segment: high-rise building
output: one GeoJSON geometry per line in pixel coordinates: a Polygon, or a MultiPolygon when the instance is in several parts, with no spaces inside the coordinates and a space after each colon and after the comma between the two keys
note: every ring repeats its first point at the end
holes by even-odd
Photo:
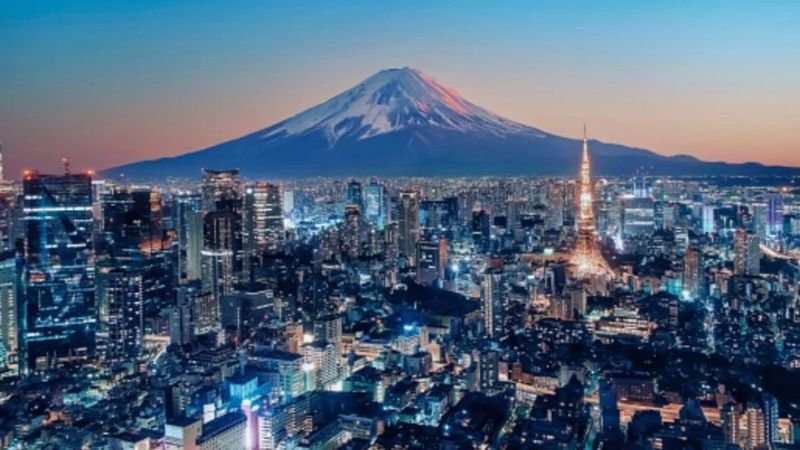
{"type": "Polygon", "coordinates": [[[282,187],[277,184],[267,183],[264,187],[266,192],[265,203],[265,221],[264,226],[265,248],[267,253],[272,255],[280,253],[283,249],[285,237],[284,236],[284,223],[282,199],[282,187]]]}
{"type": "Polygon", "coordinates": [[[504,308],[502,296],[502,274],[499,270],[489,269],[483,276],[481,288],[482,293],[481,298],[482,313],[483,315],[485,332],[490,337],[498,337],[502,334],[504,329],[503,316],[504,308]]]}
{"type": "Polygon", "coordinates": [[[342,347],[342,318],[338,315],[329,315],[315,319],[313,331],[315,341],[326,342],[333,344],[336,348],[337,354],[341,355],[343,350],[342,347]]]}
{"type": "Polygon", "coordinates": [[[685,253],[684,260],[683,285],[684,295],[685,299],[695,299],[702,295],[704,290],[704,274],[703,257],[702,252],[698,249],[690,249],[685,253]]]}
{"type": "Polygon", "coordinates": [[[175,225],[178,243],[178,261],[177,273],[181,284],[187,283],[201,279],[202,271],[203,227],[202,197],[195,195],[183,195],[177,197],[175,201],[175,225]]]}
{"type": "Polygon", "coordinates": [[[765,392],[763,400],[763,407],[765,424],[765,436],[766,442],[770,445],[779,441],[779,436],[778,432],[779,426],[778,422],[779,420],[779,405],[777,399],[772,395],[765,392]]]}
{"type": "Polygon", "coordinates": [[[416,251],[416,244],[420,238],[419,219],[419,193],[415,191],[404,191],[399,193],[398,204],[398,249],[401,255],[412,261],[412,266],[416,251]]]}
{"type": "Polygon", "coordinates": [[[346,190],[346,204],[356,205],[360,208],[363,208],[363,197],[362,184],[356,180],[353,180],[348,183],[346,190]]]}
{"type": "Polygon", "coordinates": [[[7,364],[17,362],[18,346],[18,322],[19,294],[20,266],[13,250],[0,253],[0,346],[0,359],[7,364]]]}
{"type": "Polygon", "coordinates": [[[204,291],[211,293],[217,303],[221,301],[222,297],[232,293],[235,281],[236,267],[236,255],[240,254],[240,222],[238,214],[231,211],[218,211],[207,213],[204,218],[204,244],[202,252],[202,282],[204,291]]]}
{"type": "Polygon", "coordinates": [[[765,196],[766,208],[766,231],[768,235],[773,236],[781,234],[783,230],[784,220],[784,216],[783,199],[781,193],[770,193],[765,196]]]}
{"type": "Polygon", "coordinates": [[[349,204],[345,207],[344,216],[344,221],[342,225],[341,232],[342,252],[352,259],[358,258],[361,248],[361,212],[359,207],[354,204],[349,204]]]}
{"type": "Polygon", "coordinates": [[[106,273],[104,282],[105,296],[108,306],[108,314],[107,323],[109,339],[106,349],[106,355],[108,359],[114,361],[135,360],[142,353],[144,342],[144,323],[142,274],[135,270],[114,269],[106,273]]]}
{"type": "Polygon", "coordinates": [[[95,352],[95,334],[97,323],[97,313],[95,299],[95,261],[92,241],[93,217],[91,176],[86,174],[46,175],[28,171],[23,178],[23,208],[26,227],[26,276],[26,303],[21,333],[23,341],[21,347],[27,367],[52,367],[60,358],[90,355],[95,352]]]}
{"type": "Polygon", "coordinates": [[[211,212],[221,210],[238,210],[238,205],[240,196],[241,184],[239,177],[239,170],[234,169],[228,170],[216,170],[204,169],[203,173],[201,189],[202,189],[203,209],[207,212],[211,212]]]}
{"type": "Polygon", "coordinates": [[[715,223],[715,210],[713,205],[702,205],[702,229],[703,233],[708,234],[714,233],[716,228],[715,223]]]}
{"type": "Polygon", "coordinates": [[[383,186],[373,179],[364,189],[364,208],[363,212],[365,221],[380,230],[384,228],[387,220],[385,190],[383,186]]]}
{"type": "Polygon", "coordinates": [[[169,324],[170,343],[174,345],[186,345],[191,343],[194,339],[194,309],[193,300],[187,288],[179,288],[178,291],[176,305],[170,309],[169,324]]]}
{"type": "Polygon", "coordinates": [[[317,341],[302,346],[304,358],[304,366],[308,372],[312,374],[315,389],[321,390],[325,389],[336,381],[339,375],[339,356],[337,353],[336,346],[332,343],[324,341],[317,341]]]}
{"type": "Polygon", "coordinates": [[[429,285],[433,284],[439,279],[444,279],[444,270],[447,258],[447,243],[444,237],[436,241],[419,241],[417,244],[416,261],[417,265],[416,270],[416,281],[418,284],[429,285]]]}
{"type": "Polygon", "coordinates": [[[741,227],[736,231],[734,245],[734,272],[739,275],[750,275],[755,276],[760,274],[760,238],[754,233],[749,232],[741,227]]]}
{"type": "Polygon", "coordinates": [[[739,414],[734,403],[726,403],[721,410],[721,420],[725,442],[729,444],[738,444],[740,437],[740,418],[739,414]]]}
{"type": "Polygon", "coordinates": [[[759,202],[751,205],[750,210],[751,216],[750,229],[760,240],[765,240],[768,233],[767,226],[767,221],[768,207],[766,203],[759,202]]]}
{"type": "Polygon", "coordinates": [[[249,185],[245,188],[243,217],[242,234],[243,258],[243,278],[248,281],[252,281],[254,268],[260,258],[260,256],[266,245],[267,186],[266,183],[257,183],[249,185]]]}

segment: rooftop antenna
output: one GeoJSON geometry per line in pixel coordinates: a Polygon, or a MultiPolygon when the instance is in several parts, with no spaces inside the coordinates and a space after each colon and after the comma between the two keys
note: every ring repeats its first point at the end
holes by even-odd
{"type": "Polygon", "coordinates": [[[66,175],[70,175],[70,163],[69,158],[65,157],[61,159],[64,167],[64,174],[66,175]]]}

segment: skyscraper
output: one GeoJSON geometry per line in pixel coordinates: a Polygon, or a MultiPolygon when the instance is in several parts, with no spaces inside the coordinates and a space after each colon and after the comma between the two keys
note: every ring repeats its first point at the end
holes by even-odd
{"type": "Polygon", "coordinates": [[[489,269],[483,276],[481,287],[481,302],[485,332],[490,337],[500,336],[504,328],[503,317],[504,307],[502,299],[502,291],[501,287],[502,275],[500,271],[493,269],[489,269]]]}
{"type": "Polygon", "coordinates": [[[780,193],[768,193],[765,198],[766,204],[766,233],[771,236],[777,235],[782,233],[783,229],[784,216],[783,211],[783,199],[780,193]]]}
{"type": "Polygon", "coordinates": [[[362,184],[356,180],[353,180],[348,183],[346,191],[346,203],[352,205],[356,205],[360,208],[363,208],[363,197],[362,184]]]}
{"type": "Polygon", "coordinates": [[[444,275],[444,267],[446,263],[447,255],[447,245],[446,241],[443,237],[436,241],[419,241],[417,244],[417,251],[416,260],[417,264],[416,275],[416,281],[418,284],[429,285],[435,283],[437,279],[442,279],[444,275]]]}
{"type": "Polygon", "coordinates": [[[225,210],[238,209],[237,204],[240,196],[241,184],[239,177],[239,170],[234,169],[228,170],[216,170],[204,169],[202,180],[202,191],[203,207],[205,211],[210,212],[220,210],[225,210]]]}
{"type": "Polygon", "coordinates": [[[697,249],[689,249],[686,253],[684,259],[683,287],[685,299],[695,299],[703,293],[703,259],[702,252],[697,249]]]}
{"type": "Polygon", "coordinates": [[[211,293],[216,302],[220,302],[223,296],[233,293],[233,286],[235,282],[235,256],[239,250],[238,238],[239,218],[237,214],[231,211],[214,211],[206,214],[204,218],[204,244],[202,252],[202,278],[203,290],[211,293]]]}
{"type": "Polygon", "coordinates": [[[364,189],[364,208],[363,213],[365,221],[380,230],[384,228],[387,220],[385,190],[383,186],[373,179],[364,189]]]}
{"type": "Polygon", "coordinates": [[[105,295],[108,305],[108,341],[106,353],[108,359],[113,361],[134,360],[142,353],[144,341],[144,323],[142,274],[135,270],[115,269],[106,274],[104,286],[106,291],[105,295]]]}
{"type": "Polygon", "coordinates": [[[201,279],[201,256],[203,245],[203,224],[202,197],[195,195],[180,195],[175,200],[175,225],[178,242],[178,263],[177,274],[181,284],[201,279]]]}
{"type": "Polygon", "coordinates": [[[26,298],[25,317],[22,321],[23,350],[27,367],[50,367],[63,357],[79,356],[94,353],[97,316],[95,300],[95,263],[92,242],[93,215],[91,177],[85,174],[45,175],[28,171],[23,178],[24,218],[26,225],[26,298]]]}
{"type": "Polygon", "coordinates": [[[9,251],[0,253],[0,343],[3,347],[0,350],[0,355],[6,363],[12,363],[16,362],[18,350],[18,316],[19,298],[18,291],[20,268],[14,252],[9,251]]]}
{"type": "Polygon", "coordinates": [[[266,202],[267,194],[266,183],[257,183],[246,186],[245,190],[244,199],[242,235],[243,257],[243,276],[244,280],[249,281],[253,279],[253,270],[266,244],[266,222],[267,206],[266,202]]]}
{"type": "Polygon", "coordinates": [[[282,200],[282,187],[277,184],[267,183],[262,187],[265,191],[265,208],[264,229],[265,247],[267,254],[277,254],[282,251],[284,244],[284,222],[282,200]]]}
{"type": "Polygon", "coordinates": [[[349,258],[354,259],[358,257],[360,252],[361,234],[361,215],[360,208],[354,204],[348,204],[345,208],[341,237],[343,251],[349,258]]]}
{"type": "Polygon", "coordinates": [[[734,246],[734,272],[739,275],[750,275],[755,276],[760,274],[760,238],[754,233],[749,232],[745,229],[741,228],[736,231],[734,246]]]}
{"type": "Polygon", "coordinates": [[[715,210],[713,205],[702,205],[702,231],[706,234],[710,234],[715,232],[715,210]]]}
{"type": "Polygon", "coordinates": [[[415,191],[404,191],[399,194],[398,203],[398,249],[401,255],[412,261],[412,266],[416,251],[416,244],[419,239],[419,194],[415,191]]]}

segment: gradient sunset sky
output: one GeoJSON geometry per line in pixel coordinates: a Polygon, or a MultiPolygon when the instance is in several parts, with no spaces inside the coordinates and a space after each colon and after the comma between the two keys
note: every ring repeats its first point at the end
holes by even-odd
{"type": "Polygon", "coordinates": [[[585,2],[483,1],[313,1],[291,0],[227,1],[62,1],[0,0],[0,139],[4,144],[7,176],[18,176],[24,167],[58,172],[62,156],[70,156],[74,169],[98,168],[195,150],[260,129],[331,97],[386,67],[410,66],[423,70],[475,103],[504,116],[560,135],[579,136],[585,121],[596,139],[648,148],[664,154],[684,153],[711,160],[748,161],[800,166],[800,1],[589,1],[585,2]]]}

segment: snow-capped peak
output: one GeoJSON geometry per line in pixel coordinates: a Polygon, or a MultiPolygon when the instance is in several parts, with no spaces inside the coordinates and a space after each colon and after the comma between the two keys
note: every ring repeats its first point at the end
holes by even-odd
{"type": "Polygon", "coordinates": [[[263,131],[262,138],[279,138],[319,131],[324,133],[330,145],[345,137],[358,140],[414,126],[430,126],[453,130],[486,132],[499,136],[522,133],[539,133],[537,130],[503,118],[467,101],[453,90],[443,86],[430,76],[418,70],[405,67],[380,71],[354,87],[317,106],[310,108],[263,131]]]}

